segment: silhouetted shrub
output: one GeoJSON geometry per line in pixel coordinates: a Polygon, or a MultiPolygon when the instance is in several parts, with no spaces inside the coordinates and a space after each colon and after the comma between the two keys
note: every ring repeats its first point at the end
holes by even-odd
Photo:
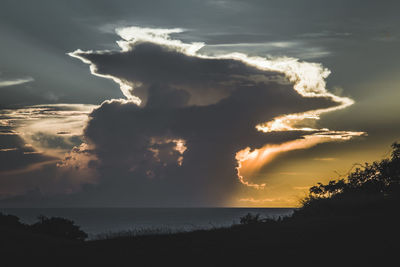
{"type": "Polygon", "coordinates": [[[79,226],[75,225],[73,221],[64,218],[58,217],[53,217],[49,218],[45,216],[38,216],[39,221],[36,223],[31,225],[29,228],[35,232],[55,236],[61,237],[69,239],[80,240],[85,240],[88,236],[84,231],[80,230],[79,226]]]}
{"type": "Polygon", "coordinates": [[[0,213],[0,225],[3,226],[7,226],[20,227],[24,226],[20,221],[18,217],[13,215],[6,215],[2,213],[0,213]]]}
{"type": "Polygon", "coordinates": [[[263,222],[262,218],[261,220],[260,218],[260,214],[256,214],[254,215],[250,213],[249,213],[244,216],[240,218],[240,224],[254,224],[263,222]]]}

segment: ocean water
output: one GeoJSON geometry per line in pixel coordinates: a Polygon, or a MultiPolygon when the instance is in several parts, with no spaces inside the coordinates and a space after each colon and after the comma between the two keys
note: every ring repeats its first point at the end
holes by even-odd
{"type": "Polygon", "coordinates": [[[90,239],[96,238],[104,234],[114,233],[126,231],[131,231],[136,234],[191,231],[201,229],[209,229],[217,227],[228,227],[234,224],[238,224],[241,217],[248,213],[255,214],[259,214],[263,218],[277,218],[280,216],[287,216],[291,215],[294,209],[286,208],[42,208],[11,208],[7,209],[0,209],[0,212],[17,216],[25,223],[32,223],[36,222],[39,215],[62,217],[72,220],[83,230],[88,233],[90,239]]]}

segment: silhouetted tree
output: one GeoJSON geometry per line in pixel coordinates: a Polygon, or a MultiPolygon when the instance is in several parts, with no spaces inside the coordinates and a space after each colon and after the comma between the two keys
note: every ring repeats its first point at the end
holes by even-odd
{"type": "Polygon", "coordinates": [[[370,203],[377,203],[386,201],[400,200],[400,144],[394,143],[392,146],[392,152],[390,157],[371,164],[367,163],[351,172],[346,179],[332,180],[325,184],[319,183],[309,189],[309,194],[302,202],[302,207],[294,213],[294,215],[317,214],[325,214],[335,212],[343,212],[347,210],[351,210],[356,205],[361,206],[370,203]]]}
{"type": "Polygon", "coordinates": [[[64,218],[58,217],[53,217],[49,218],[45,216],[38,216],[39,221],[29,227],[36,232],[65,238],[70,239],[79,240],[83,240],[89,236],[83,231],[81,230],[79,226],[75,225],[73,221],[64,218]]]}
{"type": "Polygon", "coordinates": [[[20,219],[16,216],[12,215],[8,215],[1,213],[0,214],[0,226],[8,226],[19,227],[24,226],[20,221],[20,219]]]}

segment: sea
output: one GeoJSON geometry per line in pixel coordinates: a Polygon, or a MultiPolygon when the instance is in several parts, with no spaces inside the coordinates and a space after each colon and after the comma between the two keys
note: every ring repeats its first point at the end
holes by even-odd
{"type": "Polygon", "coordinates": [[[31,224],[37,221],[38,215],[43,215],[49,217],[62,217],[71,220],[89,235],[89,239],[95,239],[128,234],[132,235],[159,234],[180,232],[227,227],[240,223],[240,218],[249,213],[254,214],[259,214],[261,218],[267,218],[276,219],[280,217],[290,216],[294,210],[293,208],[8,208],[0,210],[4,214],[10,214],[18,216],[23,223],[31,224]]]}

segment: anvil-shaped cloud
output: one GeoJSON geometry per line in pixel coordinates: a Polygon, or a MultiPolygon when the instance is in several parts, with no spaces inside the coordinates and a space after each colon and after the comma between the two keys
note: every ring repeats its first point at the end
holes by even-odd
{"type": "Polygon", "coordinates": [[[354,103],[351,99],[337,96],[327,91],[324,79],[331,73],[319,64],[302,62],[292,58],[274,58],[251,57],[240,53],[212,56],[201,53],[204,43],[187,43],[173,39],[170,35],[184,31],[180,29],[157,29],[130,27],[115,30],[123,40],[117,42],[121,51],[86,51],[78,50],[68,54],[90,65],[91,74],[110,79],[118,83],[126,99],[107,100],[90,114],[90,119],[85,130],[85,138],[94,149],[90,151],[98,161],[97,167],[101,178],[100,187],[112,189],[114,202],[144,205],[224,205],[227,198],[239,185],[257,189],[264,188],[267,177],[253,179],[254,174],[278,154],[298,149],[305,149],[323,142],[348,140],[355,136],[361,136],[364,132],[335,131],[315,126],[321,114],[345,108],[354,103]]]}

